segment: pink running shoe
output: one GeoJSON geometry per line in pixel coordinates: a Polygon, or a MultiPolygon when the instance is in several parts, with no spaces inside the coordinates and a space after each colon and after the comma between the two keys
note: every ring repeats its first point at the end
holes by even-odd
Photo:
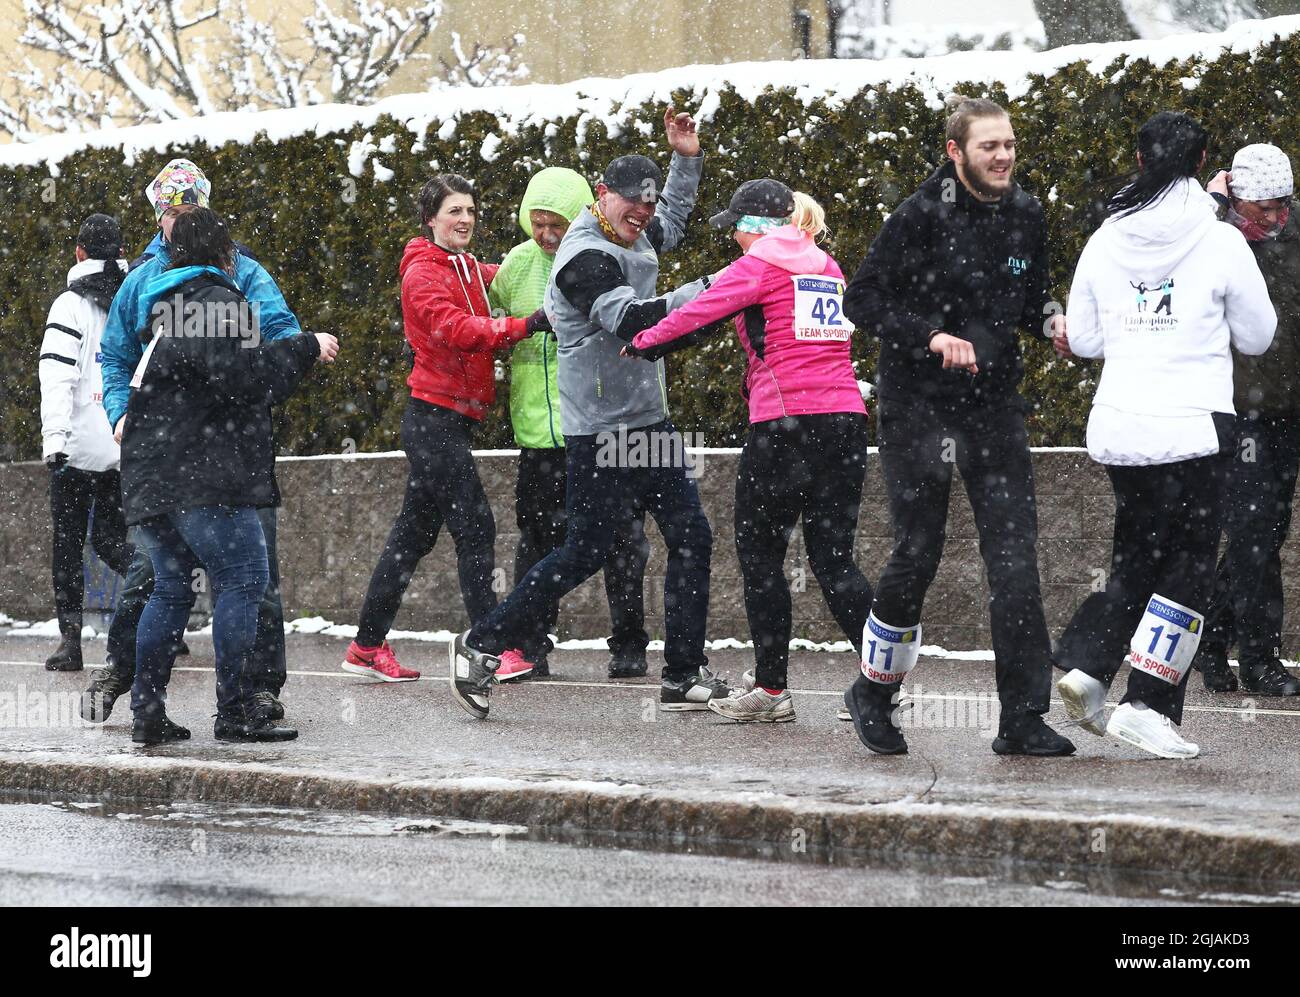
{"type": "Polygon", "coordinates": [[[496,678],[499,683],[522,678],[532,673],[534,665],[525,659],[521,651],[517,650],[506,650],[500,654],[500,665],[496,672],[496,678]]]}
{"type": "Polygon", "coordinates": [[[371,676],[385,682],[405,682],[418,680],[421,673],[415,670],[404,668],[398,662],[390,646],[386,641],[377,648],[363,648],[353,641],[350,645],[341,668],[347,672],[371,676]]]}

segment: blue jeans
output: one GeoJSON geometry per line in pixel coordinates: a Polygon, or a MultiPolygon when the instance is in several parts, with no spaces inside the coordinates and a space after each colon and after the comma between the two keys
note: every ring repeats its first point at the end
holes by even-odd
{"type": "Polygon", "coordinates": [[[244,669],[244,661],[254,646],[258,625],[258,609],[270,577],[265,539],[256,508],[212,505],[196,507],[147,520],[138,526],[138,546],[147,552],[154,569],[154,588],[141,616],[136,641],[136,673],[132,693],[132,710],[137,720],[161,717],[173,659],[172,649],[181,637],[196,595],[196,570],[205,566],[213,597],[213,634],[216,663],[218,715],[228,719],[244,719],[257,685],[244,669]]]}
{"type": "MultiPolygon", "coordinates": [[[[278,696],[287,678],[283,617],[277,557],[277,510],[274,506],[256,509],[262,527],[267,551],[270,579],[259,610],[257,639],[246,664],[255,691],[268,691],[278,696]]],[[[116,668],[134,672],[136,657],[136,636],[141,614],[152,592],[154,576],[151,560],[143,549],[137,548],[124,579],[123,588],[110,626],[106,653],[116,668]]]]}
{"type": "Polygon", "coordinates": [[[474,626],[468,639],[471,646],[491,654],[523,646],[550,607],[603,567],[618,538],[632,535],[638,506],[649,512],[658,526],[668,550],[664,595],[666,633],[664,678],[678,681],[707,664],[704,648],[709,593],[712,535],[695,483],[680,460],[647,459],[648,454],[683,453],[681,438],[667,421],[627,432],[620,445],[618,433],[567,437],[566,533],[563,544],[532,567],[503,603],[474,626]]]}

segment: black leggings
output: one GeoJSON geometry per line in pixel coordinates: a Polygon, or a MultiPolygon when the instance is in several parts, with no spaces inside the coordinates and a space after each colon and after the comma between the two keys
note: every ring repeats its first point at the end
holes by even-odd
{"type": "MultiPolygon", "coordinates": [[[[1122,666],[1132,637],[1153,593],[1205,614],[1213,587],[1216,555],[1225,512],[1226,481],[1232,464],[1233,451],[1226,448],[1214,456],[1153,466],[1106,467],[1115,491],[1116,511],[1111,573],[1106,590],[1089,596],[1076,612],[1057,646],[1057,661],[1064,669],[1079,669],[1109,685],[1122,666]]],[[[1178,686],[1135,668],[1130,671],[1126,693],[1121,702],[1140,701],[1180,724],[1188,669],[1178,686]]]]}
{"type": "Polygon", "coordinates": [[[400,436],[410,465],[403,504],[372,575],[360,618],[356,642],[365,648],[379,645],[392,627],[405,592],[420,560],[431,551],[445,522],[455,543],[461,593],[471,625],[485,616],[497,605],[492,583],[494,564],[495,522],[470,449],[470,432],[475,420],[445,408],[410,397],[402,419],[400,436]]]}
{"type": "Polygon", "coordinates": [[[735,504],[735,538],[743,580],[746,610],[755,648],[757,686],[782,690],[786,687],[791,621],[791,597],[784,567],[787,549],[795,524],[802,517],[806,554],[835,621],[860,653],[863,628],[872,604],[872,586],[855,564],[853,552],[866,466],[868,428],[864,414],[835,413],[790,417],[751,425],[739,460],[735,504]]]}
{"type": "Polygon", "coordinates": [[[83,556],[88,524],[91,524],[91,542],[96,555],[119,575],[126,576],[134,551],[128,542],[121,497],[120,475],[117,470],[91,472],[65,465],[51,472],[50,496],[53,525],[52,560],[53,585],[60,632],[64,638],[80,639],[83,620],[84,581],[83,556]]]}
{"type": "MultiPolygon", "coordinates": [[[[516,487],[516,522],[520,534],[514,564],[514,585],[518,585],[536,563],[564,544],[566,517],[567,450],[562,447],[542,449],[521,448],[516,487]]],[[[644,655],[649,639],[644,627],[644,576],[650,548],[644,532],[645,511],[640,508],[630,522],[631,535],[619,538],[604,564],[603,575],[611,621],[609,648],[614,655],[644,655]]],[[[534,633],[523,642],[525,655],[531,660],[545,656],[551,650],[548,635],[556,629],[558,602],[539,618],[534,633]]]]}

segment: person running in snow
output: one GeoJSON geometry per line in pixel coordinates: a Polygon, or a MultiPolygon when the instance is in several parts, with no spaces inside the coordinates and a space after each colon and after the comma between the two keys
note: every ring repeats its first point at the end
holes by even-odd
{"type": "Polygon", "coordinates": [[[714,228],[731,228],[743,255],[715,277],[709,290],[633,338],[628,354],[655,359],[688,334],[731,315],[748,360],[743,386],[751,424],[739,459],[735,493],[735,538],[757,668],[745,676],[746,689],[707,702],[710,710],[735,721],[784,722],[796,719],[787,685],[792,602],[784,568],[790,535],[801,518],[808,559],[836,622],[859,651],[872,598],[872,587],[854,562],[853,551],[865,472],[868,438],[865,406],[850,358],[851,325],[842,313],[843,275],[837,262],[815,244],[826,229],[823,208],[810,197],[770,178],[742,183],[726,210],[709,219],[714,228]]]}
{"type": "MultiPolygon", "coordinates": [[[[158,231],[144,252],[134,261],[111,306],[102,339],[104,396],[103,405],[117,442],[121,442],[133,375],[143,351],[135,324],[138,301],[146,286],[172,264],[168,241],[177,214],[194,206],[209,206],[211,183],[199,166],[186,159],[172,159],[143,191],[153,210],[158,231]]],[[[136,655],[135,648],[138,623],[153,586],[153,567],[144,550],[136,549],[108,634],[106,666],[98,670],[82,698],[82,717],[90,722],[107,721],[116,699],[132,685],[136,655]]],[[[267,549],[270,578],[259,610],[257,639],[247,664],[254,677],[257,700],[271,719],[284,718],[284,708],[278,697],[287,678],[283,613],[279,583],[276,507],[270,506],[257,509],[267,549]]],[[[271,275],[237,242],[233,281],[257,312],[260,339],[273,340],[301,335],[302,330],[271,275]]],[[[182,640],[175,651],[188,654],[182,640]]]]}
{"type": "Polygon", "coordinates": [[[136,526],[139,545],[153,562],[155,583],[139,624],[136,673],[132,690],[133,742],[149,745],[189,738],[190,732],[167,717],[164,703],[176,644],[195,600],[194,573],[201,565],[209,574],[213,596],[213,633],[217,680],[216,739],[228,741],[282,741],[297,737],[296,729],[277,725],[258,698],[257,676],[244,665],[257,637],[258,609],[270,577],[266,542],[256,510],[279,503],[270,409],[288,398],[318,359],[332,362],[339,348],[334,336],[302,334],[263,341],[258,316],[234,282],[238,253],[221,218],[208,208],[186,205],[176,216],[169,238],[169,266],[139,289],[134,326],[147,344],[132,380],[122,440],[123,496],[127,522],[136,526]]]}
{"type": "Polygon", "coordinates": [[[1057,686],[1071,719],[1095,735],[1110,735],[1162,758],[1193,758],[1200,748],[1179,734],[1187,674],[1203,635],[1235,446],[1232,347],[1247,355],[1263,354],[1273,338],[1276,316],[1254,255],[1239,230],[1217,222],[1213,201],[1194,178],[1204,161],[1209,135],[1186,114],[1165,111],[1149,119],[1138,132],[1138,176],[1112,198],[1109,218],[1087,243],[1077,265],[1069,297],[1066,348],[1082,358],[1106,358],[1088,421],[1087,446],[1092,459],[1106,466],[1116,498],[1112,567],[1106,590],[1090,595],[1076,612],[1057,646],[1058,662],[1067,672],[1057,686]],[[1183,303],[1176,318],[1134,315],[1122,290],[1127,273],[1164,271],[1177,279],[1183,303]],[[1104,717],[1106,695],[1127,653],[1131,667],[1126,693],[1108,721],[1104,717]]]}
{"type": "MultiPolygon", "coordinates": [[[[421,673],[401,666],[386,639],[418,562],[432,550],[444,523],[454,539],[462,598],[471,623],[481,620],[497,605],[493,587],[495,523],[471,450],[471,432],[495,400],[494,354],[549,326],[540,309],[527,318],[492,317],[487,295],[499,267],[479,262],[468,250],[478,221],[478,197],[471,182],[456,174],[440,174],[427,181],[417,197],[421,234],[407,241],[400,267],[404,336],[416,354],[408,382],[411,392],[401,423],[401,440],[410,466],[403,502],[372,575],[361,611],[357,635],[348,648],[341,669],[388,682],[415,681],[421,673]]],[[[514,674],[520,678],[531,670],[521,666],[514,674]]]]}
{"type": "MultiPolygon", "coordinates": [[[[512,347],[509,400],[512,429],[520,452],[516,489],[516,523],[520,534],[514,561],[514,584],[518,584],[534,564],[563,544],[565,529],[566,453],[561,425],[556,336],[548,329],[512,347]]],[[[495,313],[524,318],[540,308],[558,248],[570,224],[595,198],[586,180],[573,170],[549,166],[531,177],[519,208],[519,225],[530,238],[511,249],[489,287],[488,297],[495,313]]],[[[644,628],[643,579],[649,552],[642,513],[633,519],[634,535],[618,542],[604,565],[604,579],[612,625],[609,678],[645,676],[648,635],[644,628]]],[[[533,676],[549,676],[550,634],[556,626],[558,604],[538,619],[537,632],[523,642],[523,660],[511,655],[496,672],[500,682],[531,662],[533,676]]]]}
{"type": "Polygon", "coordinates": [[[89,523],[94,551],[116,574],[126,575],[134,553],[123,517],[119,465],[120,449],[102,412],[101,336],[111,301],[125,275],[122,234],[116,220],[105,214],[92,214],[80,225],[75,251],[76,263],[67,273],[67,287],[51,304],[39,356],[43,458],[50,471],[50,495],[53,524],[52,555],[53,583],[61,644],[44,666],[51,671],[81,671],[83,667],[81,640],[84,592],[83,551],[89,523]]]}
{"type": "Polygon", "coordinates": [[[1037,520],[1032,468],[1019,385],[1023,369],[1016,327],[1044,335],[1050,304],[1046,234],[1042,206],[1013,181],[1017,142],[1007,111],[988,99],[955,98],[946,125],[948,161],[890,215],[844,294],[845,313],[858,328],[880,339],[877,418],[880,455],[895,533],[895,545],[876,589],[859,677],[844,698],[861,740],[870,750],[891,755],[907,751],[906,741],[891,717],[895,696],[919,655],[922,605],[942,556],[953,469],[959,467],[972,507],[990,587],[990,609],[1001,715],[993,750],[1000,754],[1067,755],[1074,745],[1046,725],[1051,679],[1050,643],[1043,612],[1036,552],[1037,520]]]}
{"type": "Polygon", "coordinates": [[[1262,143],[1245,146],[1234,155],[1231,172],[1219,172],[1206,187],[1219,202],[1221,216],[1244,235],[1260,267],[1278,318],[1278,329],[1266,354],[1256,357],[1238,355],[1233,358],[1234,404],[1237,416],[1237,447],[1229,476],[1224,553],[1217,568],[1213,595],[1206,616],[1206,630],[1192,667],[1200,668],[1205,686],[1212,691],[1237,691],[1239,678],[1228,667],[1227,648],[1237,643],[1241,684],[1249,693],[1272,696],[1300,695],[1300,682],[1280,663],[1284,609],[1280,553],[1289,532],[1300,459],[1300,221],[1289,214],[1294,189],[1291,161],[1279,147],[1262,143]]]}
{"type": "Polygon", "coordinates": [[[694,120],[669,108],[663,122],[673,154],[667,182],[655,161],[640,155],[621,156],[607,166],[594,203],[573,221],[557,253],[545,303],[558,339],[561,416],[567,450],[566,533],[563,545],[536,564],[498,608],[453,641],[449,651],[453,695],[461,707],[479,720],[488,716],[490,690],[504,650],[519,646],[549,607],[600,569],[619,536],[627,535],[639,507],[653,515],[668,548],[664,596],[667,635],[660,702],[664,710],[705,710],[710,697],[727,694],[726,684],[709,671],[704,651],[712,534],[686,461],[683,441],[668,419],[663,361],[632,363],[618,354],[634,336],[707,289],[707,277],[656,298],[659,256],[682,241],[704,164],[694,120]]]}

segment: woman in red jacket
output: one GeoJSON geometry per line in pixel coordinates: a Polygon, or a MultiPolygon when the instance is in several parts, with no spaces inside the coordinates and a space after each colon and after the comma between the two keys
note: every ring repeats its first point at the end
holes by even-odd
{"type": "MultiPolygon", "coordinates": [[[[410,465],[404,501],[370,581],[356,638],[349,647],[342,669],[392,682],[416,680],[420,672],[401,667],[385,639],[418,562],[432,550],[441,527],[446,523],[455,543],[462,596],[472,625],[497,605],[491,584],[494,562],[495,523],[470,450],[470,429],[485,415],[495,398],[494,351],[506,349],[547,324],[541,311],[526,319],[491,317],[486,293],[498,267],[481,263],[467,252],[477,220],[477,198],[472,184],[461,176],[446,173],[427,181],[418,198],[422,235],[408,242],[399,270],[405,336],[415,353],[414,367],[407,382],[412,391],[401,424],[401,440],[410,465]]],[[[520,658],[510,677],[520,677],[529,670],[520,658]]]]}

